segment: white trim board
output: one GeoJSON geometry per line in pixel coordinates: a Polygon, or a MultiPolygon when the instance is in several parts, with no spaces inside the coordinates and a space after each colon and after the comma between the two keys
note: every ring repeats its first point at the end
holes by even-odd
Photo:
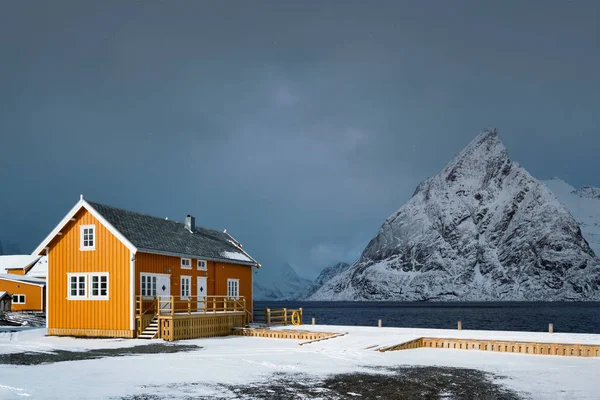
{"type": "MultiPolygon", "coordinates": [[[[24,280],[21,280],[17,278],[13,279],[8,277],[4,276],[0,276],[0,280],[4,280],[8,281],[22,284],[26,284],[35,286],[42,287],[46,286],[46,283],[40,283],[32,282],[24,280]]],[[[19,277],[19,275],[15,275],[18,277],[19,277]]]]}
{"type": "Polygon", "coordinates": [[[41,253],[48,245],[71,220],[83,207],[91,214],[106,228],[122,243],[133,253],[137,253],[137,248],[128,240],[113,226],[85,200],[82,197],[69,212],[32,253],[32,255],[40,255],[41,253]]]}

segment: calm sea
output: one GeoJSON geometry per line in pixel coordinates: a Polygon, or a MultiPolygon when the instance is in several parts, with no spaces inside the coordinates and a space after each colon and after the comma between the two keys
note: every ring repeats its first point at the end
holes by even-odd
{"type": "Polygon", "coordinates": [[[304,323],[311,324],[311,318],[316,318],[316,324],[369,326],[377,326],[378,319],[382,319],[384,326],[397,327],[452,329],[457,328],[457,321],[462,321],[463,329],[486,330],[533,331],[547,331],[549,323],[554,323],[554,332],[585,333],[593,333],[600,334],[600,302],[570,303],[527,303],[523,302],[481,303],[369,302],[320,302],[298,301],[289,302],[269,301],[254,301],[255,309],[303,308],[304,323]]]}

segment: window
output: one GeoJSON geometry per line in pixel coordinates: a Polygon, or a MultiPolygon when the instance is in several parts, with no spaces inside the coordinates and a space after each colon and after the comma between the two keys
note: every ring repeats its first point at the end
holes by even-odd
{"type": "Polygon", "coordinates": [[[91,289],[90,298],[101,299],[101,298],[108,299],[108,273],[103,273],[101,274],[90,274],[91,285],[91,289]]]}
{"type": "Polygon", "coordinates": [[[25,304],[26,302],[26,296],[22,294],[17,294],[12,296],[12,303],[15,304],[25,304]]]}
{"type": "Polygon", "coordinates": [[[141,295],[148,297],[153,297],[157,295],[156,287],[157,281],[157,275],[151,275],[141,274],[141,295]]]}
{"type": "Polygon", "coordinates": [[[239,297],[239,279],[228,279],[228,297],[235,297],[235,298],[239,297]]]}
{"type": "Polygon", "coordinates": [[[80,225],[80,250],[95,250],[95,225],[80,225]]]}
{"type": "Polygon", "coordinates": [[[86,291],[86,275],[70,275],[69,278],[70,285],[69,286],[69,298],[87,298],[86,291]]]}
{"type": "Polygon", "coordinates": [[[68,274],[68,294],[67,298],[71,300],[108,300],[109,296],[109,274],[105,272],[99,273],[86,273],[68,274]]]}
{"type": "Polygon", "coordinates": [[[187,299],[190,295],[190,287],[191,277],[187,276],[181,276],[181,299],[183,300],[187,300],[187,299]]]}
{"type": "Polygon", "coordinates": [[[207,269],[207,265],[206,260],[198,260],[197,266],[198,270],[201,270],[206,271],[207,269]]]}
{"type": "Polygon", "coordinates": [[[181,258],[181,268],[186,269],[191,269],[191,259],[187,258],[181,258]]]}

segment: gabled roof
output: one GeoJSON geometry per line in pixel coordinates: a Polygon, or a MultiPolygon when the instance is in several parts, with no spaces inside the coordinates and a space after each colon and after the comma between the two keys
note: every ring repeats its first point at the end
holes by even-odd
{"type": "Polygon", "coordinates": [[[0,258],[0,273],[7,273],[8,270],[24,270],[30,267],[37,262],[41,257],[37,255],[2,255],[0,258]]]}
{"type": "Polygon", "coordinates": [[[47,277],[48,267],[48,263],[47,256],[41,256],[37,261],[26,274],[26,276],[37,278],[45,278],[47,277]]]}
{"type": "Polygon", "coordinates": [[[193,233],[189,231],[183,223],[125,210],[92,202],[87,202],[141,252],[146,252],[180,256],[187,256],[219,261],[225,261],[250,265],[258,265],[258,263],[239,247],[235,239],[225,232],[197,227],[193,233]]]}
{"type": "Polygon", "coordinates": [[[46,281],[39,279],[31,277],[12,274],[0,274],[0,280],[4,280],[22,283],[24,284],[28,284],[40,286],[44,286],[46,285],[46,281]]]}
{"type": "Polygon", "coordinates": [[[152,216],[84,200],[83,196],[73,208],[32,254],[37,255],[41,254],[50,242],[81,208],[85,208],[114,235],[134,253],[142,252],[203,259],[255,266],[259,268],[260,264],[244,251],[236,240],[226,232],[197,227],[194,232],[190,232],[183,223],[152,216]]]}
{"type": "Polygon", "coordinates": [[[10,296],[8,292],[3,291],[1,292],[0,293],[0,300],[4,299],[4,297],[8,296],[10,299],[10,296]]]}

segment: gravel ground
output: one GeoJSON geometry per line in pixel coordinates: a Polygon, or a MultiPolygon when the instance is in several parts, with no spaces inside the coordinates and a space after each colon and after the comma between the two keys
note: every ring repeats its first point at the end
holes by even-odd
{"type": "Polygon", "coordinates": [[[148,354],[174,353],[192,351],[202,348],[194,345],[156,344],[148,344],[127,348],[105,349],[98,349],[78,352],[58,350],[46,353],[32,352],[5,354],[0,355],[0,364],[23,365],[33,365],[46,364],[67,361],[72,361],[89,360],[110,357],[119,357],[131,355],[148,354]]]}
{"type": "Polygon", "coordinates": [[[400,367],[392,369],[381,369],[368,373],[335,375],[321,380],[310,376],[298,375],[277,374],[269,381],[240,386],[214,385],[205,385],[198,383],[171,385],[167,387],[146,387],[150,393],[120,398],[120,400],[147,400],[182,399],[186,400],[199,399],[215,399],[215,396],[203,397],[194,396],[194,387],[205,386],[223,394],[222,399],[264,399],[268,400],[321,399],[331,400],[346,399],[417,400],[517,400],[526,398],[503,387],[493,381],[499,377],[477,370],[457,368],[433,367],[400,367]],[[166,392],[170,395],[157,395],[156,392],[166,392]]]}

